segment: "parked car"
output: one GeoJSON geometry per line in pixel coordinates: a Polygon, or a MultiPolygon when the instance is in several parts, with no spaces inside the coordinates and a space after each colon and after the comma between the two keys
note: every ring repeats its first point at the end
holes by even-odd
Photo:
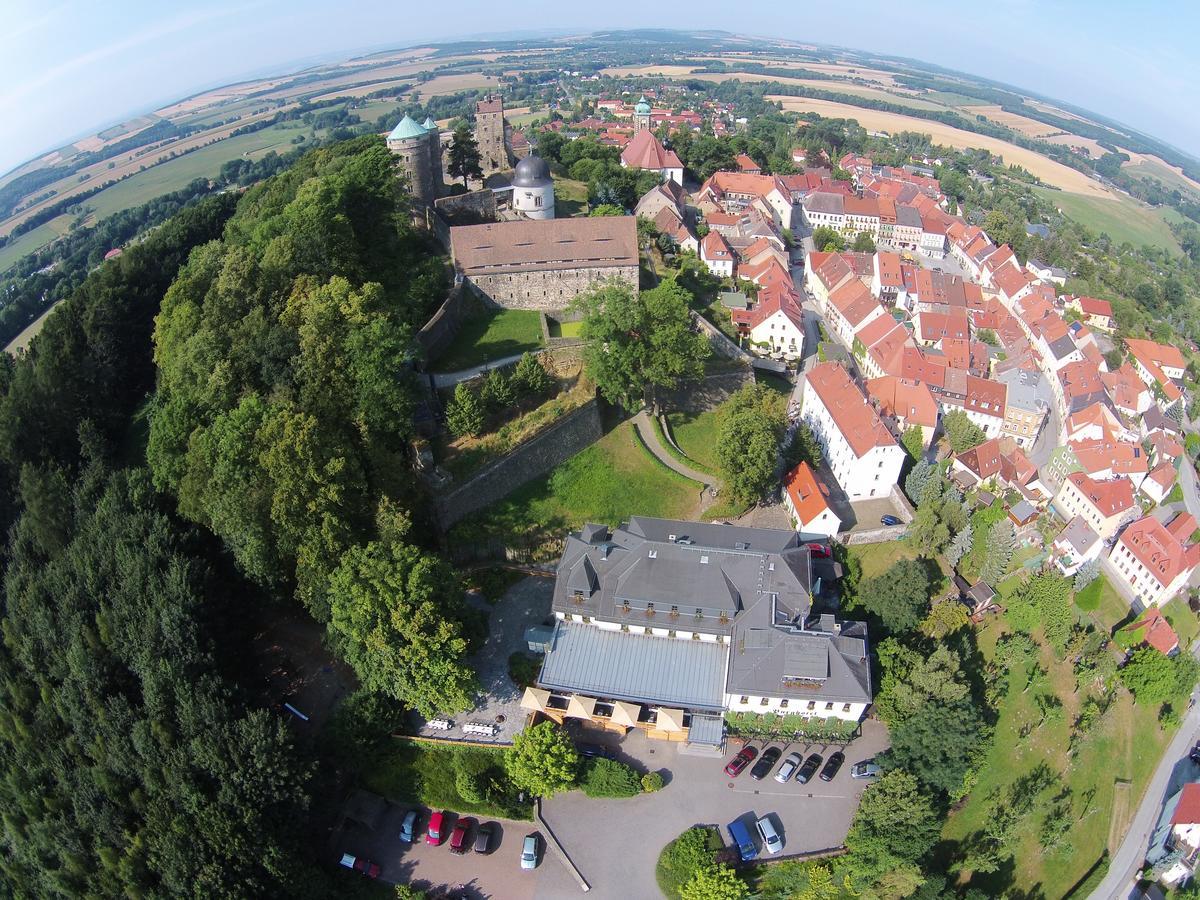
{"type": "Polygon", "coordinates": [[[468,817],[460,817],[455,824],[450,839],[450,852],[462,854],[467,852],[470,829],[475,825],[475,819],[468,817]]]}
{"type": "Polygon", "coordinates": [[[474,846],[474,853],[485,854],[490,853],[492,838],[496,828],[495,823],[485,823],[480,825],[477,831],[474,846]]]}
{"type": "Polygon", "coordinates": [[[764,848],[770,855],[780,852],[783,847],[782,839],[769,816],[763,816],[757,820],[755,824],[764,848]]]}
{"type": "Polygon", "coordinates": [[[780,783],[786,783],[791,779],[800,765],[802,760],[802,755],[798,752],[794,752],[789,754],[774,776],[775,780],[780,783]]]}
{"type": "Polygon", "coordinates": [[[1194,763],[1200,765],[1200,742],[1198,742],[1189,753],[1189,759],[1194,763]]]}
{"type": "Polygon", "coordinates": [[[521,868],[527,870],[531,870],[536,868],[538,864],[538,837],[537,833],[531,833],[524,838],[522,849],[520,864],[521,868]]]}
{"type": "Polygon", "coordinates": [[[822,781],[829,782],[835,777],[845,760],[845,754],[839,750],[831,754],[821,771],[819,776],[822,781]]]}
{"type": "Polygon", "coordinates": [[[854,764],[851,768],[851,776],[856,779],[875,778],[882,774],[882,768],[878,765],[872,759],[859,762],[854,764]]]}
{"type": "Polygon", "coordinates": [[[735,820],[727,825],[733,844],[737,847],[740,858],[743,862],[748,862],[758,857],[758,849],[751,837],[750,832],[740,820],[735,820]]]}
{"type": "Polygon", "coordinates": [[[431,814],[426,836],[426,843],[431,845],[438,846],[443,842],[444,838],[443,830],[446,813],[441,811],[436,811],[431,814]]]}
{"type": "Polygon", "coordinates": [[[897,526],[902,524],[901,520],[897,517],[892,515],[885,515],[881,517],[881,523],[886,526],[897,526]]]}
{"type": "Polygon", "coordinates": [[[578,744],[577,748],[579,752],[583,757],[588,759],[599,758],[610,758],[614,755],[609,748],[599,744],[588,743],[586,744],[578,744]]]}
{"type": "Polygon", "coordinates": [[[798,783],[805,784],[810,780],[817,771],[823,761],[823,757],[820,754],[814,753],[809,755],[795,776],[798,783]]]}
{"type": "Polygon", "coordinates": [[[370,861],[363,857],[357,857],[351,854],[346,853],[341,856],[340,865],[364,875],[369,878],[373,879],[377,879],[381,872],[381,867],[377,864],[370,861]]]}
{"type": "Polygon", "coordinates": [[[408,843],[413,843],[417,832],[419,817],[417,809],[411,809],[405,815],[402,824],[399,837],[401,841],[408,843]]]}
{"type": "Polygon", "coordinates": [[[750,777],[755,781],[761,780],[768,775],[782,754],[782,750],[777,747],[768,747],[762,753],[758,760],[752,768],[750,772],[750,777]]]}
{"type": "Polygon", "coordinates": [[[807,546],[811,554],[820,558],[830,558],[831,554],[830,548],[825,545],[818,543],[809,543],[807,546]]]}
{"type": "Polygon", "coordinates": [[[730,777],[735,777],[739,776],[746,766],[756,758],[758,754],[757,748],[750,746],[745,746],[724,768],[724,773],[730,777]]]}

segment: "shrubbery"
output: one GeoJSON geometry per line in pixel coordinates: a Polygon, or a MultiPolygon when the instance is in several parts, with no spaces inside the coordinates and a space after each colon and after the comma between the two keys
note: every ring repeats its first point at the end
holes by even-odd
{"type": "Polygon", "coordinates": [[[586,763],[580,787],[586,795],[593,798],[625,798],[635,796],[642,792],[642,783],[636,771],[625,763],[605,758],[597,758],[586,763]]]}

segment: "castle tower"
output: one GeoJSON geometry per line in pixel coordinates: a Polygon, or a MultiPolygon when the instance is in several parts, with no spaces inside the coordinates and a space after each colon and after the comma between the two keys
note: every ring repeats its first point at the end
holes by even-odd
{"type": "Polygon", "coordinates": [[[642,94],[634,109],[634,117],[635,133],[645,130],[649,130],[651,126],[651,107],[646,98],[642,94]]]}
{"type": "Polygon", "coordinates": [[[499,95],[490,95],[477,102],[476,110],[475,137],[480,155],[480,163],[485,175],[491,172],[505,170],[509,168],[509,157],[505,140],[504,111],[503,100],[499,95]]]}
{"type": "Polygon", "coordinates": [[[536,219],[551,219],[555,217],[554,185],[548,164],[541,158],[532,153],[517,163],[512,181],[513,195],[512,204],[514,209],[527,218],[536,219]]]}
{"type": "MultiPolygon", "coordinates": [[[[386,142],[388,149],[399,158],[400,165],[407,177],[414,200],[419,204],[431,205],[438,195],[434,172],[433,155],[431,148],[431,133],[406,115],[388,136],[386,142]]],[[[437,165],[437,180],[441,180],[440,150],[437,165]]],[[[432,134],[435,142],[439,140],[435,130],[432,134]]]]}
{"type": "Polygon", "coordinates": [[[443,162],[443,151],[441,140],[440,131],[436,123],[430,116],[420,125],[428,134],[428,140],[432,181],[435,197],[440,196],[445,193],[445,186],[443,162]]]}

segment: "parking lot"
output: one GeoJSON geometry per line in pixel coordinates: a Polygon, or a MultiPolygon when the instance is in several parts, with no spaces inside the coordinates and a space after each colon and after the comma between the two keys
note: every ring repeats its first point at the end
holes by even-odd
{"type": "MultiPolygon", "coordinates": [[[[662,792],[623,800],[592,800],[575,791],[544,801],[543,817],[592,888],[587,897],[630,900],[630,885],[653,885],[655,864],[662,847],[692,825],[719,825],[724,839],[728,840],[726,825],[737,818],[751,827],[756,817],[771,814],[784,840],[783,856],[840,847],[867,782],[851,779],[849,767],[886,749],[886,730],[879,722],[866,721],[862,736],[845,749],[847,763],[829,784],[814,778],[809,784],[779,784],[770,776],[756,783],[747,772],[732,780],[721,769],[741,745],[732,745],[725,757],[693,756],[680,752],[679,745],[646,739],[640,732],[633,732],[622,740],[610,735],[588,736],[588,740],[610,745],[617,758],[643,769],[661,771],[668,781],[662,792]]],[[[560,898],[578,895],[581,891],[564,866],[549,858],[540,870],[536,888],[537,898],[560,898]]],[[[817,752],[826,758],[836,747],[776,742],[785,757],[792,751],[817,752]]],[[[751,742],[761,750],[763,742],[751,742]]]]}
{"type": "MultiPolygon", "coordinates": [[[[452,813],[445,818],[443,843],[439,846],[427,845],[425,839],[429,819],[428,810],[421,810],[417,840],[411,845],[399,840],[401,825],[409,805],[390,805],[382,821],[374,831],[353,824],[348,828],[339,844],[339,851],[362,855],[381,866],[381,879],[392,883],[407,883],[430,892],[431,898],[451,894],[457,899],[464,896],[476,900],[528,900],[535,897],[535,885],[542,871],[550,867],[563,868],[558,859],[546,853],[545,841],[539,837],[539,869],[532,871],[520,869],[520,857],[524,836],[538,830],[535,823],[476,818],[476,823],[491,822],[494,828],[491,853],[479,854],[471,850],[461,855],[450,852],[449,836],[458,816],[452,813]]],[[[475,831],[472,827],[470,840],[473,844],[475,831]]]]}

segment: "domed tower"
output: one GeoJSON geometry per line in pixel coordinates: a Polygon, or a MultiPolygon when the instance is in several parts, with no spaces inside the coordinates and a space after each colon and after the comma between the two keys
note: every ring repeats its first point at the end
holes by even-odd
{"type": "Polygon", "coordinates": [[[634,115],[635,133],[645,130],[649,130],[651,126],[651,107],[646,98],[642,94],[634,109],[634,115]]]}
{"type": "Polygon", "coordinates": [[[432,179],[435,197],[440,196],[445,192],[445,184],[443,170],[443,151],[441,140],[440,131],[436,123],[432,118],[428,116],[421,126],[428,134],[428,138],[432,179]]]}
{"type": "Polygon", "coordinates": [[[527,218],[536,219],[553,219],[555,214],[554,186],[549,167],[545,160],[531,153],[517,163],[512,181],[513,193],[513,208],[527,218]]]}
{"type": "MultiPolygon", "coordinates": [[[[398,157],[401,167],[407,176],[414,200],[420,204],[431,205],[437,196],[433,171],[429,132],[406,114],[386,139],[387,147],[398,157]]],[[[437,167],[440,174],[440,158],[437,167]]]]}

